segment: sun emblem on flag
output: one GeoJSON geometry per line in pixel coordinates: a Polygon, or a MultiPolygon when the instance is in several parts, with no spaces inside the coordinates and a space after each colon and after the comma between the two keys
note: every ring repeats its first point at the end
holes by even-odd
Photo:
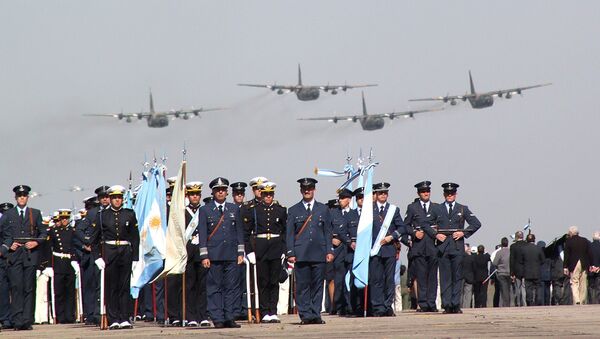
{"type": "Polygon", "coordinates": [[[155,216],[157,215],[150,217],[149,224],[150,228],[154,230],[158,229],[161,225],[161,220],[160,216],[155,216]]]}

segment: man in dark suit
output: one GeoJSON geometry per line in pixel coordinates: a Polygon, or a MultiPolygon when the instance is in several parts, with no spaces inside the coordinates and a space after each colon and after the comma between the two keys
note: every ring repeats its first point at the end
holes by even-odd
{"type": "Polygon", "coordinates": [[[479,245],[477,248],[477,253],[473,257],[474,279],[473,289],[474,301],[474,308],[485,308],[487,305],[487,289],[489,281],[485,281],[489,274],[489,270],[488,263],[491,261],[489,253],[485,253],[485,249],[483,245],[479,245]]]}
{"type": "Polygon", "coordinates": [[[521,262],[516,259],[522,257],[521,250],[526,244],[522,230],[515,233],[515,242],[511,245],[509,250],[510,252],[509,258],[510,264],[509,263],[510,273],[513,285],[513,291],[514,291],[511,303],[511,307],[514,301],[514,306],[525,306],[525,296],[523,295],[524,285],[523,276],[524,278],[524,268],[521,262]]]}
{"type": "Polygon", "coordinates": [[[375,196],[373,207],[373,229],[372,234],[373,240],[370,260],[369,263],[369,287],[371,310],[372,316],[393,316],[394,314],[392,307],[395,296],[395,282],[394,278],[396,259],[396,250],[395,243],[399,241],[402,235],[406,233],[406,227],[401,216],[400,209],[388,202],[388,196],[390,184],[384,182],[373,185],[373,192],[375,196]]]}
{"type": "Polygon", "coordinates": [[[315,324],[325,324],[320,315],[323,292],[323,284],[325,276],[325,267],[327,262],[332,262],[334,257],[332,243],[333,235],[331,215],[327,206],[315,200],[314,195],[317,181],[313,178],[302,178],[297,181],[300,185],[300,191],[302,195],[302,200],[288,209],[288,217],[286,227],[286,240],[287,250],[286,255],[290,263],[295,264],[296,286],[296,300],[302,325],[315,324]]]}
{"type": "Polygon", "coordinates": [[[444,192],[445,202],[434,207],[430,212],[427,218],[427,223],[425,230],[429,235],[437,240],[437,247],[440,254],[439,262],[440,280],[442,299],[442,306],[445,310],[444,313],[462,313],[460,308],[463,278],[462,275],[462,261],[464,257],[464,238],[468,238],[482,226],[477,217],[471,212],[468,206],[460,204],[455,201],[458,185],[454,183],[446,183],[442,185],[444,192]],[[465,228],[465,221],[469,225],[465,228]]]}
{"type": "Polygon", "coordinates": [[[526,296],[526,302],[527,306],[535,306],[537,302],[536,294],[540,283],[541,267],[545,259],[545,256],[542,249],[535,244],[535,234],[527,234],[525,245],[523,245],[517,253],[517,257],[516,260],[523,269],[523,276],[525,284],[526,296]]]}
{"type": "Polygon", "coordinates": [[[0,219],[0,228],[10,232],[11,245],[6,255],[8,266],[7,272],[10,285],[11,301],[11,317],[13,325],[16,330],[31,330],[34,319],[34,312],[35,272],[40,257],[39,247],[47,238],[46,228],[42,223],[41,211],[27,206],[29,195],[31,188],[26,185],[20,185],[13,188],[17,205],[13,208],[8,210],[0,219]]]}
{"type": "Polygon", "coordinates": [[[204,268],[208,269],[207,278],[207,305],[208,313],[213,322],[215,328],[237,328],[242,327],[234,321],[240,312],[240,288],[239,283],[240,271],[238,266],[242,264],[245,251],[243,226],[239,206],[225,201],[230,182],[221,176],[211,181],[209,186],[212,190],[213,201],[206,205],[200,207],[199,213],[198,232],[201,262],[204,268]]]}
{"type": "Polygon", "coordinates": [[[423,181],[414,185],[417,190],[419,198],[412,203],[408,205],[404,221],[408,233],[411,237],[409,255],[418,286],[417,295],[418,303],[419,307],[417,312],[437,312],[436,303],[438,281],[437,277],[438,265],[437,250],[434,244],[434,239],[424,232],[423,227],[425,226],[427,214],[436,204],[430,201],[431,181],[423,181]]]}
{"type": "Polygon", "coordinates": [[[573,296],[573,303],[578,305],[587,302],[587,272],[590,262],[590,244],[589,240],[579,235],[577,226],[571,226],[568,232],[568,236],[565,242],[564,251],[564,274],[570,276],[571,287],[573,296]]]}
{"type": "MultiPolygon", "coordinates": [[[[9,292],[10,286],[7,271],[7,262],[6,258],[11,245],[12,245],[11,233],[8,227],[3,226],[0,222],[0,329],[5,328],[12,328],[12,324],[10,320],[10,301],[9,292]]],[[[0,217],[9,210],[15,207],[12,203],[5,202],[5,203],[0,204],[0,217]]]]}
{"type": "Polygon", "coordinates": [[[589,283],[590,295],[588,298],[589,304],[600,304],[600,232],[597,231],[593,233],[593,239],[590,245],[590,254],[589,283]]]}

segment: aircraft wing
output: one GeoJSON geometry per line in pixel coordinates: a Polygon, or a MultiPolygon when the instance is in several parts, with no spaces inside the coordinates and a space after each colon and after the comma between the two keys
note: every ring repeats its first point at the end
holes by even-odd
{"type": "Polygon", "coordinates": [[[251,87],[267,88],[273,90],[273,91],[278,90],[283,90],[292,91],[296,90],[297,86],[287,85],[281,85],[271,84],[273,85],[265,84],[237,84],[238,86],[251,87]]]}
{"type": "Polygon", "coordinates": [[[475,96],[471,94],[466,94],[464,95],[450,95],[434,97],[426,98],[410,99],[407,101],[441,101],[446,102],[456,100],[465,100],[471,97],[475,96]]]}
{"type": "Polygon", "coordinates": [[[350,121],[354,122],[365,119],[370,118],[385,118],[394,119],[398,117],[403,117],[412,118],[416,114],[427,112],[438,111],[443,110],[443,108],[434,108],[432,109],[412,110],[401,112],[382,113],[376,114],[362,115],[362,114],[343,116],[317,117],[311,118],[300,118],[297,120],[327,121],[336,123],[339,121],[350,121]]]}
{"type": "Polygon", "coordinates": [[[84,114],[84,116],[95,117],[109,117],[116,118],[120,120],[125,119],[129,121],[130,121],[135,118],[140,119],[145,118],[150,116],[152,114],[145,112],[142,112],[138,113],[125,113],[103,114],[84,114]]]}
{"type": "Polygon", "coordinates": [[[521,94],[522,91],[530,89],[542,87],[551,85],[553,83],[545,83],[543,84],[538,84],[530,86],[520,87],[508,89],[504,89],[483,93],[483,95],[494,95],[499,97],[506,96],[509,98],[514,94],[521,94]]]}
{"type": "Polygon", "coordinates": [[[303,118],[299,118],[296,120],[304,120],[323,121],[327,121],[336,123],[339,121],[352,121],[354,122],[368,118],[370,116],[358,115],[352,115],[348,116],[339,116],[323,117],[303,118]]]}
{"type": "Polygon", "coordinates": [[[157,112],[157,114],[165,115],[170,116],[177,118],[181,117],[185,118],[199,115],[199,113],[213,111],[224,110],[228,108],[220,107],[208,108],[204,108],[200,107],[202,108],[196,109],[194,108],[186,110],[174,110],[162,112],[157,112]]]}
{"type": "Polygon", "coordinates": [[[400,112],[383,113],[375,114],[370,114],[367,116],[372,117],[388,118],[392,120],[395,118],[400,117],[413,118],[415,114],[423,113],[427,112],[440,111],[444,109],[440,107],[440,108],[425,109],[417,110],[411,110],[400,112]]]}
{"type": "Polygon", "coordinates": [[[342,85],[328,85],[330,84],[326,85],[314,86],[326,92],[329,91],[340,90],[345,91],[349,89],[360,88],[368,87],[372,87],[379,86],[376,84],[370,84],[350,85],[346,84],[342,85]]]}

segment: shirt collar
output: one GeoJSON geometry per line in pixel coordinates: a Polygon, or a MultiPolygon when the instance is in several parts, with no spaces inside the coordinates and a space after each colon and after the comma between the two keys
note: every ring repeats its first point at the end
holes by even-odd
{"type": "Polygon", "coordinates": [[[302,202],[305,208],[306,208],[309,203],[310,205],[312,210],[313,207],[314,209],[314,205],[315,201],[313,198],[311,201],[307,202],[304,200],[302,200],[302,202]]]}
{"type": "Polygon", "coordinates": [[[351,210],[349,206],[344,209],[342,209],[342,212],[347,213],[351,211],[349,210],[351,210]]]}
{"type": "Polygon", "coordinates": [[[378,210],[381,210],[381,207],[384,207],[385,208],[387,204],[387,202],[383,204],[382,204],[378,201],[376,202],[378,210]]]}
{"type": "Polygon", "coordinates": [[[25,206],[22,208],[20,208],[17,204],[17,210],[20,215],[21,211],[22,211],[24,215],[27,210],[27,206],[25,206]]]}

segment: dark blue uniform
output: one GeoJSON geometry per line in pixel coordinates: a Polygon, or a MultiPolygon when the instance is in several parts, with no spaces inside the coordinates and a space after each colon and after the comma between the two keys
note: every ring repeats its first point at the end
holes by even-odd
{"type": "Polygon", "coordinates": [[[311,206],[311,214],[307,210],[302,201],[289,208],[286,230],[287,257],[295,257],[296,293],[296,301],[300,318],[304,322],[316,321],[321,319],[320,314],[323,295],[323,286],[327,254],[333,254],[332,241],[333,236],[331,216],[327,206],[313,200],[315,206],[311,206]],[[300,235],[299,233],[303,225],[312,214],[312,217],[300,235]]]}
{"type": "Polygon", "coordinates": [[[49,232],[49,238],[52,254],[52,265],[54,273],[53,282],[54,286],[56,319],[58,323],[74,323],[75,319],[75,273],[74,269],[71,265],[71,261],[75,261],[76,258],[73,244],[75,236],[75,230],[71,227],[54,226],[49,232]]]}
{"type": "MultiPolygon", "coordinates": [[[[371,311],[372,315],[377,316],[393,315],[393,311],[392,307],[395,295],[395,281],[394,277],[397,251],[393,241],[382,246],[378,253],[370,258],[369,267],[369,288],[371,311]]],[[[387,201],[382,212],[377,203],[373,203],[373,216],[372,247],[374,246],[379,233],[388,212],[390,205],[387,201]]],[[[386,235],[387,236],[391,235],[395,241],[398,241],[407,230],[402,219],[399,208],[396,208],[386,235]]]]}
{"type": "Polygon", "coordinates": [[[12,234],[8,224],[4,225],[1,221],[1,213],[0,216],[0,328],[9,328],[13,326],[10,320],[10,305],[9,288],[10,288],[7,271],[8,264],[6,259],[11,245],[12,245],[12,234]]]}
{"type": "Polygon", "coordinates": [[[411,267],[416,277],[418,284],[417,298],[419,306],[422,311],[434,311],[436,308],[436,302],[438,282],[437,276],[438,264],[437,250],[434,243],[434,238],[425,233],[422,239],[417,239],[415,235],[417,231],[424,231],[428,212],[438,204],[429,202],[428,211],[425,211],[422,200],[418,200],[408,205],[404,222],[407,228],[407,232],[411,237],[411,247],[408,253],[408,259],[411,263],[411,267]]]}
{"type": "Polygon", "coordinates": [[[426,225],[423,230],[431,237],[435,238],[437,234],[437,230],[450,229],[464,229],[464,237],[457,241],[452,238],[449,234],[444,242],[435,241],[438,250],[441,294],[442,298],[442,307],[448,312],[452,313],[460,310],[463,283],[462,264],[463,258],[465,254],[464,249],[464,239],[472,235],[475,231],[481,227],[480,222],[467,206],[454,202],[451,215],[448,214],[448,210],[447,203],[442,203],[433,207],[427,217],[426,225]],[[465,229],[465,221],[469,225],[465,229]],[[434,225],[438,226],[436,228],[432,227],[434,225]]]}
{"type": "MultiPolygon", "coordinates": [[[[188,256],[185,275],[186,281],[186,320],[191,321],[195,321],[199,323],[204,320],[208,320],[207,307],[206,279],[208,270],[201,265],[199,249],[199,244],[193,244],[191,239],[186,246],[188,256]]],[[[190,223],[200,206],[192,206],[191,204],[187,206],[185,215],[186,225],[190,223]]],[[[192,239],[199,237],[197,227],[192,235],[192,239]]]]}
{"type": "Polygon", "coordinates": [[[330,313],[335,314],[340,313],[342,316],[348,313],[346,300],[344,283],[347,270],[346,258],[350,244],[350,237],[348,231],[348,222],[340,208],[334,208],[330,210],[332,218],[332,226],[333,238],[337,239],[342,242],[337,246],[333,246],[334,250],[333,273],[334,271],[334,296],[330,313]]]}
{"type": "Polygon", "coordinates": [[[42,224],[42,219],[40,211],[34,208],[26,207],[22,218],[16,206],[3,214],[0,220],[0,228],[11,232],[9,238],[16,242],[23,244],[14,251],[9,250],[6,256],[8,265],[8,276],[10,285],[11,297],[11,317],[14,327],[18,329],[28,329],[33,323],[34,317],[35,272],[39,261],[40,253],[40,245],[45,242],[47,235],[46,227],[42,224]],[[19,241],[15,238],[37,238],[38,246],[32,249],[26,249],[25,244],[26,240],[19,241]]]}
{"type": "Polygon", "coordinates": [[[234,322],[236,316],[240,313],[239,308],[240,291],[239,286],[240,271],[237,264],[237,256],[244,256],[244,235],[243,226],[238,206],[227,202],[223,203],[223,212],[219,212],[215,200],[200,208],[198,230],[200,249],[200,260],[210,259],[210,266],[207,277],[207,287],[208,313],[214,324],[229,322],[234,322]],[[222,221],[219,225],[222,216],[222,221]]]}
{"type": "Polygon", "coordinates": [[[100,287],[99,283],[100,277],[100,272],[94,261],[100,257],[99,244],[90,244],[90,238],[93,232],[92,224],[99,212],[104,207],[97,206],[90,209],[87,213],[86,217],[78,221],[75,226],[76,232],[75,243],[75,247],[79,257],[80,266],[82,277],[82,297],[84,316],[87,325],[98,324],[100,320],[99,311],[99,301],[100,287]],[[90,245],[90,251],[84,248],[90,245]]]}
{"type": "Polygon", "coordinates": [[[347,289],[345,281],[343,285],[344,287],[345,302],[346,312],[355,314],[356,315],[362,315],[361,311],[359,308],[362,302],[362,298],[357,292],[356,286],[354,284],[354,276],[352,273],[352,268],[354,256],[354,251],[351,247],[352,243],[356,243],[359,219],[359,215],[357,209],[351,209],[347,212],[342,212],[342,214],[346,220],[347,232],[349,238],[349,242],[347,246],[347,252],[345,258],[345,268],[346,272],[350,272],[350,290],[347,289]]]}

